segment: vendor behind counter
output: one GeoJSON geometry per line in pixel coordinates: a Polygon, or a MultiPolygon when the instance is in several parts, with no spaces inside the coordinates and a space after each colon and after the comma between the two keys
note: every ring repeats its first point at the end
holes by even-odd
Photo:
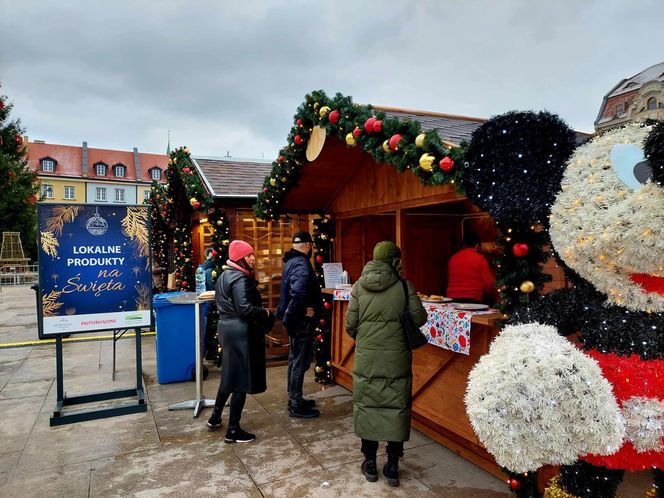
{"type": "Polygon", "coordinates": [[[465,232],[463,238],[462,249],[453,255],[448,262],[448,279],[446,296],[459,303],[493,304],[498,299],[494,283],[494,276],[489,264],[483,255],[478,252],[480,245],[480,240],[477,234],[473,232],[465,232]]]}

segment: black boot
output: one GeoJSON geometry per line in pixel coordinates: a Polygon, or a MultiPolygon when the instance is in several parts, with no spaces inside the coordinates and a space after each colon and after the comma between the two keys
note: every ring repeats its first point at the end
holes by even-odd
{"type": "MultiPolygon", "coordinates": [[[[313,399],[302,398],[302,402],[301,403],[303,407],[308,408],[314,408],[316,405],[316,401],[313,399]]],[[[288,406],[289,410],[291,405],[291,404],[289,401],[288,406]]]]}
{"type": "Polygon", "coordinates": [[[241,429],[239,425],[237,426],[229,426],[225,436],[225,443],[243,443],[252,441],[256,439],[256,436],[241,429]]]}
{"type": "Polygon", "coordinates": [[[289,416],[296,418],[314,418],[319,417],[320,413],[318,409],[308,407],[301,401],[294,401],[290,400],[289,403],[289,416]]]}
{"type": "Polygon", "coordinates": [[[222,411],[220,408],[214,407],[211,415],[207,423],[208,431],[214,431],[220,428],[222,424],[221,423],[221,417],[222,411]]]}
{"type": "Polygon", "coordinates": [[[367,458],[362,462],[361,466],[361,470],[365,477],[367,481],[372,482],[376,482],[378,478],[376,462],[375,456],[373,459],[367,458]]]}
{"type": "Polygon", "coordinates": [[[399,457],[394,455],[388,455],[388,459],[387,463],[383,466],[383,475],[387,478],[389,486],[395,487],[399,486],[399,474],[398,465],[399,457]]]}

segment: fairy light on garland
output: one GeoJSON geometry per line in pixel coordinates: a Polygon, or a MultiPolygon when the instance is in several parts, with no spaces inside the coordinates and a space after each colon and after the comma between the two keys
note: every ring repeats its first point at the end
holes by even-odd
{"type": "MultiPolygon", "coordinates": [[[[314,350],[315,358],[315,380],[322,384],[332,383],[331,358],[331,329],[332,307],[332,296],[328,294],[322,294],[322,305],[323,313],[316,330],[314,350]]],[[[334,239],[335,230],[333,221],[327,217],[313,219],[314,228],[313,232],[314,252],[313,265],[320,287],[324,286],[323,264],[330,261],[334,239]]]]}
{"type": "Polygon", "coordinates": [[[209,222],[212,228],[211,244],[213,251],[213,262],[215,267],[212,273],[213,281],[221,274],[222,266],[225,265],[228,258],[228,249],[230,241],[230,233],[228,220],[225,211],[221,209],[216,209],[208,215],[209,222]]]}
{"type": "Polygon", "coordinates": [[[174,228],[174,245],[175,261],[174,259],[176,286],[177,290],[186,291],[191,291],[195,288],[194,283],[194,275],[193,260],[191,238],[191,226],[188,224],[174,228]]]}

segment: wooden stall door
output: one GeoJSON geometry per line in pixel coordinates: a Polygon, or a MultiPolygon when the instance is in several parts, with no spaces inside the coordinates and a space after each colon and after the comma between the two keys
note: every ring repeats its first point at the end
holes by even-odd
{"type": "Polygon", "coordinates": [[[386,214],[343,219],[337,220],[336,224],[337,234],[336,238],[337,242],[335,260],[342,262],[344,268],[348,273],[353,283],[358,280],[365,264],[372,259],[374,245],[383,240],[390,240],[395,241],[396,235],[396,218],[394,214],[386,214]]]}

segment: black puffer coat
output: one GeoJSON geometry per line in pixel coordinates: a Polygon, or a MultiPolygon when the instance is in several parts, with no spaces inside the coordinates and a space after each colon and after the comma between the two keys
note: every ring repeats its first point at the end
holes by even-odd
{"type": "MultiPolygon", "coordinates": [[[[309,256],[292,248],[283,257],[284,264],[281,287],[280,300],[277,311],[277,315],[288,329],[295,327],[305,320],[307,307],[313,308],[316,315],[321,314],[322,300],[320,286],[317,280],[313,269],[309,261],[309,256]]],[[[314,316],[310,321],[316,321],[314,316]]]]}
{"type": "Polygon", "coordinates": [[[266,382],[266,360],[264,330],[270,318],[262,304],[261,297],[253,279],[236,269],[228,268],[219,277],[216,284],[215,299],[219,315],[217,331],[222,351],[222,360],[220,390],[224,392],[241,392],[255,394],[263,392],[267,389],[266,382]]]}

